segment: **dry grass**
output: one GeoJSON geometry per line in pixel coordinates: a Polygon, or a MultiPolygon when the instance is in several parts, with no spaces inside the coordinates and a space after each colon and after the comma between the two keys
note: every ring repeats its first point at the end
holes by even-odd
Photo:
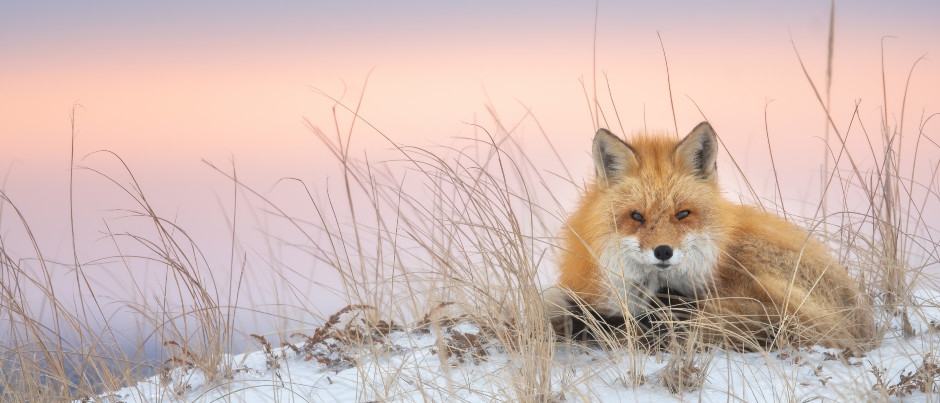
{"type": "MultiPolygon", "coordinates": [[[[619,365],[603,369],[618,372],[612,377],[628,388],[656,381],[676,395],[699,392],[715,360],[726,358],[682,334],[688,323],[664,320],[661,346],[651,348],[630,325],[608,330],[585,313],[584,322],[596,336],[590,344],[557,340],[547,321],[540,293],[552,280],[548,269],[556,254],[554,236],[563,221],[568,200],[559,200],[558,186],[578,189],[563,161],[548,171],[529,159],[515,132],[524,123],[539,125],[530,114],[507,126],[493,112],[489,126],[476,126],[475,137],[458,141],[458,146],[436,150],[399,145],[365,120],[355,108],[335,99],[335,133],[331,136],[312,123],[310,129],[341,166],[341,181],[326,189],[312,189],[299,180],[289,180],[308,203],[307,217],[291,213],[229,172],[213,165],[254,208],[292,229],[299,240],[289,242],[339,275],[340,293],[350,305],[328,317],[309,309],[320,326],[293,334],[294,345],[279,339],[280,351],[267,335],[247,335],[266,353],[269,369],[278,370],[285,359],[315,360],[334,372],[353,367],[362,372],[362,397],[393,401],[400,391],[391,386],[398,367],[377,374],[359,362],[381,358],[394,348],[388,338],[393,331],[440,334],[434,349],[445,369],[484,363],[494,348],[508,357],[499,390],[488,397],[523,401],[590,400],[594,397],[581,386],[603,370],[579,372],[555,360],[559,347],[600,353],[619,365]],[[379,163],[356,157],[350,139],[360,135],[379,136],[398,152],[398,159],[379,163]],[[646,377],[651,356],[665,361],[654,378],[646,377]],[[478,333],[462,331],[459,323],[474,323],[478,333]]],[[[0,401],[58,401],[86,398],[130,384],[156,371],[166,380],[167,395],[183,395],[188,392],[186,377],[196,373],[219,386],[243,369],[230,356],[245,267],[236,256],[236,233],[225,234],[232,242],[229,283],[219,281],[183,226],[156,213],[129,168],[113,153],[124,169],[120,180],[94,169],[132,200],[125,217],[149,224],[145,233],[106,232],[116,247],[115,257],[131,277],[143,261],[164,271],[165,291],[156,297],[139,290],[140,300],[127,302],[149,329],[135,351],[110,330],[99,293],[78,256],[61,271],[44,257],[28,224],[9,195],[0,191],[0,254],[0,301],[3,329],[0,357],[0,401]],[[34,247],[29,258],[15,257],[4,245],[10,233],[25,237],[34,247]],[[79,296],[66,298],[51,279],[64,273],[74,276],[79,296]],[[143,357],[144,345],[155,342],[164,347],[156,364],[143,357]],[[32,303],[41,294],[42,307],[32,303]]],[[[922,150],[939,148],[926,134],[929,117],[924,117],[913,135],[903,132],[904,105],[897,127],[891,125],[887,105],[876,136],[870,136],[862,116],[838,117],[827,114],[828,129],[839,142],[827,147],[826,196],[813,216],[801,217],[779,205],[775,207],[828,239],[883,313],[882,324],[898,318],[906,335],[914,334],[908,317],[919,313],[911,292],[916,287],[939,288],[924,275],[925,268],[938,265],[937,229],[924,219],[923,211],[940,203],[936,168],[927,177],[919,176],[922,150]],[[845,145],[850,135],[866,137],[876,166],[863,167],[845,145]]],[[[894,380],[875,367],[876,384],[858,386],[880,398],[932,392],[938,376],[935,358],[926,354],[917,370],[894,380]]],[[[458,387],[426,384],[423,394],[436,398],[458,387]]],[[[604,109],[595,95],[596,117],[600,121],[604,109]]],[[[824,385],[827,379],[821,367],[813,369],[824,385]]],[[[233,199],[232,222],[241,208],[233,199]]],[[[292,285],[288,292],[303,293],[302,286],[292,285]]],[[[782,379],[796,379],[778,368],[782,379]]],[[[764,349],[767,358],[780,356],[764,349]]]]}

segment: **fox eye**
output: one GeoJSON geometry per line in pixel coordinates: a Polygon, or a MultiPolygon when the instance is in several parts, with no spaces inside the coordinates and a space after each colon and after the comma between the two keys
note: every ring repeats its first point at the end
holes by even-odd
{"type": "Polygon", "coordinates": [[[676,214],[676,218],[679,220],[681,220],[687,217],[691,214],[689,210],[683,210],[676,214]]]}
{"type": "Polygon", "coordinates": [[[638,212],[637,211],[633,211],[630,215],[630,217],[636,221],[641,222],[645,222],[645,218],[638,212]]]}

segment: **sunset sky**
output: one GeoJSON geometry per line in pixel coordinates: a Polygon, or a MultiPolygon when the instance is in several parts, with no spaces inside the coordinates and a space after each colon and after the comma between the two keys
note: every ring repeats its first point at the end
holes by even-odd
{"type": "MultiPolygon", "coordinates": [[[[115,151],[143,169],[235,157],[254,168],[284,176],[307,168],[313,145],[301,118],[329,127],[329,102],[311,91],[311,87],[354,101],[369,75],[362,114],[394,139],[405,143],[442,142],[466,130],[464,123],[484,114],[488,101],[509,119],[524,105],[530,107],[550,136],[586,151],[593,127],[579,78],[591,83],[593,71],[607,75],[627,131],[642,127],[643,106],[650,126],[672,128],[663,58],[657,33],[661,34],[669,58],[679,125],[689,127],[702,118],[688,99],[695,100],[729,141],[762,132],[763,107],[769,99],[776,130],[794,133],[820,128],[821,112],[797,62],[794,45],[821,86],[824,76],[829,4],[818,0],[759,6],[745,1],[714,4],[671,2],[661,6],[599,3],[594,61],[595,7],[592,3],[556,2],[445,4],[427,1],[390,4],[354,1],[259,4],[251,2],[173,2],[160,4],[5,2],[0,11],[0,131],[3,143],[0,167],[14,183],[68,161],[69,109],[79,103],[77,154],[104,148],[115,151]]],[[[886,35],[885,50],[890,104],[897,103],[908,69],[921,54],[929,57],[916,71],[910,105],[936,111],[940,65],[930,56],[940,53],[940,4],[930,1],[888,4],[874,1],[837,4],[833,102],[835,110],[850,110],[860,98],[862,111],[881,107],[880,45],[886,35]]]]}
{"type": "MultiPolygon", "coordinates": [[[[540,125],[525,119],[517,134],[523,143],[541,141],[539,125],[578,177],[590,174],[590,141],[596,128],[584,90],[593,95],[595,83],[611,129],[620,134],[610,102],[611,95],[627,134],[645,127],[674,132],[663,50],[668,58],[677,124],[682,135],[707,116],[741,167],[763,185],[768,180],[764,109],[786,196],[799,204],[801,198],[818,196],[824,115],[798,61],[798,52],[820,90],[824,86],[830,3],[823,1],[765,2],[739,1],[599,2],[548,1],[406,2],[326,1],[254,2],[242,1],[92,2],[3,1],[0,5],[0,187],[25,215],[48,255],[70,258],[69,221],[70,112],[76,106],[75,162],[129,182],[114,158],[94,151],[109,150],[123,158],[159,210],[186,225],[207,245],[224,245],[226,214],[220,206],[230,206],[231,183],[201,161],[206,160],[228,169],[235,166],[241,179],[262,191],[269,191],[280,177],[299,177],[316,188],[335,175],[336,165],[304,124],[304,119],[333,134],[332,102],[319,91],[354,106],[364,92],[360,115],[396,142],[417,146],[447,145],[474,132],[473,122],[495,128],[488,104],[509,127],[521,121],[529,108],[540,125]]],[[[836,4],[832,101],[833,118],[841,130],[848,126],[856,101],[866,128],[877,137],[885,101],[893,124],[897,126],[906,77],[917,58],[926,55],[911,78],[904,118],[905,130],[914,134],[924,116],[940,111],[940,1],[841,1],[836,4]],[[887,94],[882,94],[882,42],[887,94]]],[[[89,170],[75,174],[75,205],[82,259],[94,259],[109,244],[101,239],[103,217],[116,216],[112,209],[132,207],[127,198],[89,170]]],[[[363,124],[352,139],[352,155],[392,159],[391,145],[363,124]]],[[[29,255],[28,244],[15,240],[19,225],[9,210],[0,210],[0,226],[19,255],[29,255]]],[[[940,122],[934,120],[924,128],[933,141],[940,141],[940,122]]],[[[935,164],[940,157],[936,145],[929,145],[921,157],[935,164]]],[[[575,192],[568,192],[561,201],[574,203],[575,192]]],[[[721,156],[722,170],[731,165],[721,156]]]]}

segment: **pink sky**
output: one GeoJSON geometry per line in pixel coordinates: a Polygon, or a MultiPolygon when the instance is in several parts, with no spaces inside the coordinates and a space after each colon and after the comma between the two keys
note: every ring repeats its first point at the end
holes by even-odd
{"type": "MultiPolygon", "coordinates": [[[[462,122],[484,114],[488,97],[507,118],[519,113],[519,103],[531,107],[553,139],[584,151],[593,130],[578,79],[592,80],[594,7],[585,4],[446,6],[412,3],[394,7],[355,3],[345,6],[258,6],[239,5],[140,7],[112,4],[108,7],[8,5],[0,33],[2,107],[0,168],[16,177],[33,176],[34,166],[62,164],[68,151],[68,116],[72,103],[80,102],[78,154],[104,148],[116,151],[142,169],[155,169],[169,161],[219,160],[234,155],[255,169],[283,177],[304,166],[271,166],[288,161],[304,162],[315,151],[300,118],[327,126],[329,103],[309,90],[308,85],[339,96],[345,83],[349,89],[346,99],[353,99],[371,70],[363,114],[396,140],[407,143],[441,142],[466,130],[462,122]]],[[[607,73],[627,131],[641,127],[644,107],[650,127],[672,128],[662,56],[656,32],[661,33],[668,53],[680,126],[689,127],[701,119],[689,98],[698,103],[732,144],[762,133],[762,109],[772,98],[771,115],[775,130],[791,135],[821,128],[821,114],[797,63],[790,37],[816,80],[823,81],[828,5],[816,2],[761,6],[739,2],[706,6],[678,3],[661,7],[600,4],[597,31],[596,69],[607,73]]],[[[939,7],[929,2],[893,5],[867,4],[838,5],[833,109],[847,111],[861,98],[863,111],[882,105],[879,55],[882,36],[896,36],[886,42],[889,104],[897,104],[908,68],[918,56],[940,54],[940,30],[929,15],[940,15],[939,7]]],[[[912,107],[936,111],[940,65],[930,59],[918,68],[909,102],[912,107]]]]}

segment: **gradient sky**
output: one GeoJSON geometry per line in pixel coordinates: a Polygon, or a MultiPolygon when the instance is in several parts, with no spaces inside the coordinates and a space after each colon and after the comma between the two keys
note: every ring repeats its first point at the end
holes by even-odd
{"type": "MultiPolygon", "coordinates": [[[[799,204],[817,190],[824,116],[798,62],[797,50],[817,85],[824,83],[829,4],[823,1],[765,2],[740,1],[600,2],[595,25],[595,3],[563,1],[485,2],[321,2],[173,1],[160,3],[3,1],[0,12],[0,186],[23,211],[48,254],[68,258],[68,184],[71,106],[77,104],[75,153],[82,164],[126,180],[113,158],[91,152],[107,148],[123,157],[160,210],[189,226],[211,249],[220,233],[225,235],[225,213],[218,212],[231,191],[231,184],[200,161],[205,159],[225,167],[234,163],[244,181],[260,189],[270,189],[279,177],[296,177],[321,185],[336,170],[302,120],[332,131],[331,101],[311,88],[355,104],[368,77],[361,114],[397,142],[419,145],[448,144],[475,131],[467,122],[493,126],[485,107],[490,104],[507,125],[521,120],[528,107],[578,176],[590,173],[589,144],[595,128],[580,80],[592,91],[597,76],[600,98],[610,114],[606,77],[625,132],[648,128],[674,130],[659,33],[668,57],[679,131],[684,133],[702,119],[697,103],[747,173],[765,186],[770,175],[764,136],[765,104],[785,195],[799,204]]],[[[857,100],[865,125],[876,134],[885,98],[894,123],[899,119],[905,80],[914,61],[926,55],[915,71],[907,98],[906,128],[916,128],[923,115],[940,111],[940,1],[854,1],[837,3],[832,108],[837,125],[847,126],[857,100]],[[882,41],[887,92],[883,100],[881,67],[882,41]]],[[[76,174],[76,202],[83,259],[97,257],[103,218],[116,215],[108,209],[129,207],[127,199],[94,174],[84,171],[76,174]]],[[[363,130],[354,137],[352,150],[382,159],[391,147],[373,131],[363,130]]],[[[518,132],[523,140],[542,137],[530,120],[518,132]]],[[[3,212],[0,230],[16,234],[10,212],[3,212]]],[[[923,158],[936,162],[940,154],[935,146],[924,148],[923,158]]],[[[925,127],[930,137],[938,142],[938,122],[925,127]]],[[[573,202],[573,191],[562,199],[573,202]]],[[[618,133],[621,125],[608,123],[618,133]]]]}
{"type": "MultiPolygon", "coordinates": [[[[0,154],[0,169],[16,177],[33,176],[32,160],[55,165],[68,153],[68,114],[73,103],[80,103],[78,154],[106,147],[145,167],[202,159],[217,161],[233,155],[264,170],[276,170],[272,163],[302,162],[314,146],[300,119],[305,116],[316,124],[329,125],[329,103],[309,90],[312,85],[332,95],[355,99],[371,70],[362,114],[402,143],[448,139],[466,129],[460,123],[484,114],[487,101],[509,118],[523,105],[530,106],[551,135],[584,149],[593,129],[579,79],[591,80],[595,5],[570,2],[532,2],[508,5],[493,1],[468,5],[410,2],[392,5],[355,2],[296,2],[263,5],[250,2],[173,2],[161,4],[4,2],[0,9],[0,131],[4,146],[0,154]]],[[[761,5],[743,1],[704,5],[696,2],[669,2],[664,5],[599,4],[595,65],[599,74],[606,71],[628,131],[642,126],[643,107],[651,127],[672,127],[657,31],[662,35],[669,57],[680,127],[702,120],[688,98],[697,102],[726,138],[746,137],[761,128],[763,104],[773,98],[780,122],[800,116],[819,127],[820,113],[795,58],[794,43],[816,80],[822,81],[829,5],[816,1],[761,5]]],[[[890,103],[896,103],[908,68],[918,56],[938,54],[940,5],[929,1],[892,4],[872,1],[838,5],[833,105],[850,109],[859,98],[873,109],[881,106],[879,53],[882,36],[895,36],[886,42],[890,103]]],[[[917,72],[911,105],[936,107],[938,63],[928,59],[917,72]]],[[[802,131],[782,123],[779,130],[802,131]]],[[[304,165],[287,165],[283,169],[304,169],[304,165]]]]}

